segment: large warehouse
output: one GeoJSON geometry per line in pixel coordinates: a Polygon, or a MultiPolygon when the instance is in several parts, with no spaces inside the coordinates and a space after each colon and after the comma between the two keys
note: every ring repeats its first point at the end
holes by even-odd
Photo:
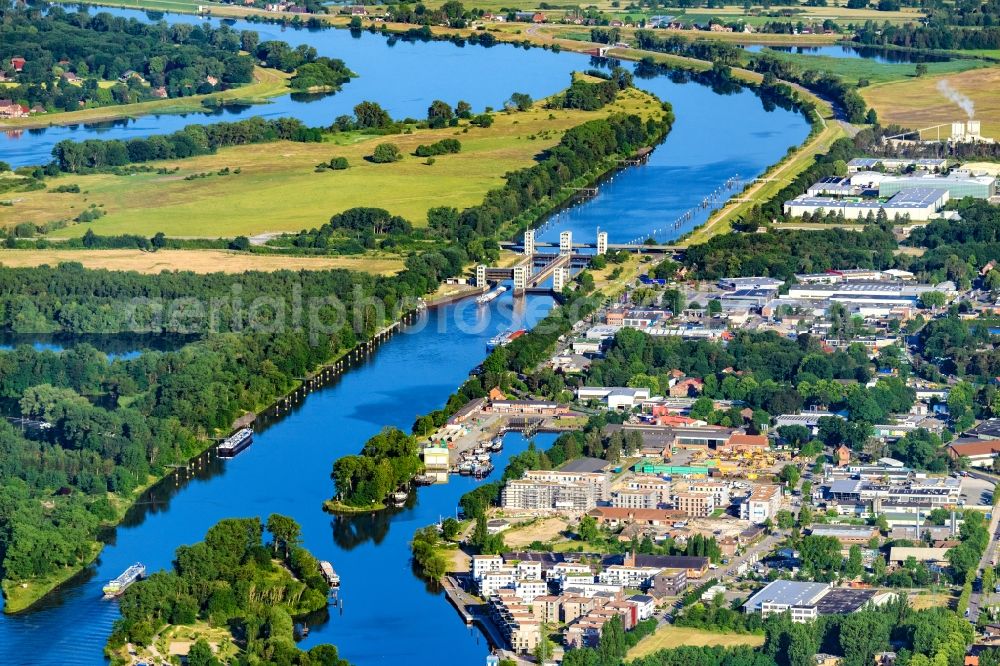
{"type": "Polygon", "coordinates": [[[976,176],[967,171],[954,171],[946,176],[930,174],[882,178],[878,185],[880,197],[891,197],[902,191],[912,190],[916,188],[923,189],[943,190],[948,192],[949,198],[957,198],[970,197],[981,199],[987,199],[996,194],[996,178],[988,175],[976,176]]]}
{"type": "Polygon", "coordinates": [[[847,219],[859,219],[867,217],[869,213],[877,216],[879,209],[884,210],[889,219],[893,220],[896,216],[907,216],[914,221],[928,221],[949,201],[949,189],[913,188],[900,190],[884,203],[877,200],[847,199],[839,199],[831,197],[803,195],[785,202],[783,207],[785,215],[791,217],[800,217],[806,214],[825,213],[840,213],[847,219]]]}

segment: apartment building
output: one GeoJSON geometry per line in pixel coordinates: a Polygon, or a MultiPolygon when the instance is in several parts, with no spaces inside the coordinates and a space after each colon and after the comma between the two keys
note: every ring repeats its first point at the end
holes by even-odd
{"type": "Polygon", "coordinates": [[[660,503],[660,493],[655,490],[632,490],[627,489],[618,491],[612,493],[611,506],[616,508],[631,509],[657,509],[660,503]]]}
{"type": "Polygon", "coordinates": [[[650,593],[656,597],[663,597],[668,596],[672,597],[682,595],[686,590],[688,585],[687,568],[665,568],[653,577],[650,593]]]}
{"type": "Polygon", "coordinates": [[[671,495],[671,482],[666,480],[661,477],[654,475],[637,474],[627,480],[623,490],[628,491],[650,491],[656,493],[658,504],[665,504],[669,503],[671,495]]]}
{"type": "Polygon", "coordinates": [[[595,496],[593,486],[585,482],[565,483],[522,479],[508,482],[501,492],[501,505],[504,509],[574,511],[584,511],[594,508],[597,504],[598,498],[595,496]]]}
{"type": "Polygon", "coordinates": [[[582,472],[551,470],[534,470],[526,472],[522,479],[508,482],[501,494],[501,505],[506,509],[584,511],[594,508],[598,502],[607,500],[609,495],[607,476],[601,472],[582,472]]]}
{"type": "Polygon", "coordinates": [[[520,653],[530,653],[536,649],[541,640],[541,621],[532,606],[526,603],[518,596],[514,590],[504,590],[490,597],[490,607],[491,617],[513,651],[520,653]]]}
{"type": "Polygon", "coordinates": [[[621,565],[611,565],[599,574],[599,579],[601,583],[616,585],[626,588],[644,589],[652,584],[652,580],[662,569],[655,567],[633,567],[621,565]]]}
{"type": "Polygon", "coordinates": [[[780,508],[781,498],[781,488],[776,485],[755,485],[751,493],[741,505],[741,518],[757,524],[761,524],[775,517],[780,508]]]}
{"type": "Polygon", "coordinates": [[[709,493],[695,492],[680,492],[675,495],[674,502],[675,508],[689,516],[694,517],[709,517],[716,508],[715,496],[709,493]]]}

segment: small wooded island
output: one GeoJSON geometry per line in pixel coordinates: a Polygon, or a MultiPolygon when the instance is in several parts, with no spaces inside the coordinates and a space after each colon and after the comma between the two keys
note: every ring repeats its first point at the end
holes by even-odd
{"type": "Polygon", "coordinates": [[[185,653],[190,666],[211,666],[224,663],[350,666],[331,644],[316,645],[307,651],[300,650],[294,643],[294,620],[326,606],[330,586],[321,572],[319,560],[299,544],[300,525],[290,518],[273,513],[264,525],[259,518],[234,518],[222,520],[208,530],[204,542],[177,547],[172,571],[160,571],[131,586],[120,598],[122,618],[117,621],[105,651],[114,664],[131,663],[136,656],[153,658],[157,662],[185,653]],[[263,539],[265,527],[271,538],[266,544],[263,539]]]}

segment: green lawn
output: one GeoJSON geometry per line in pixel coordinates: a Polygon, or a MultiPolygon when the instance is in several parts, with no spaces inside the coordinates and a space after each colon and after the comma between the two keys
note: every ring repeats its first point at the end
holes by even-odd
{"type": "MultiPolygon", "coordinates": [[[[916,65],[907,63],[893,64],[880,63],[870,59],[858,58],[845,58],[817,55],[790,53],[767,49],[767,53],[796,64],[801,67],[839,76],[852,83],[856,83],[860,79],[866,79],[873,84],[915,78],[916,65]]],[[[987,62],[971,59],[955,59],[943,62],[927,63],[928,75],[956,73],[990,66],[987,62]]]]}

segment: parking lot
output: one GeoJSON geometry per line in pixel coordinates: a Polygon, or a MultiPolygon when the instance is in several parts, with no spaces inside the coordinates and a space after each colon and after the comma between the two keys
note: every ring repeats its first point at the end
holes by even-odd
{"type": "Polygon", "coordinates": [[[990,506],[992,501],[992,483],[970,476],[962,478],[961,499],[965,501],[965,506],[990,506]]]}

